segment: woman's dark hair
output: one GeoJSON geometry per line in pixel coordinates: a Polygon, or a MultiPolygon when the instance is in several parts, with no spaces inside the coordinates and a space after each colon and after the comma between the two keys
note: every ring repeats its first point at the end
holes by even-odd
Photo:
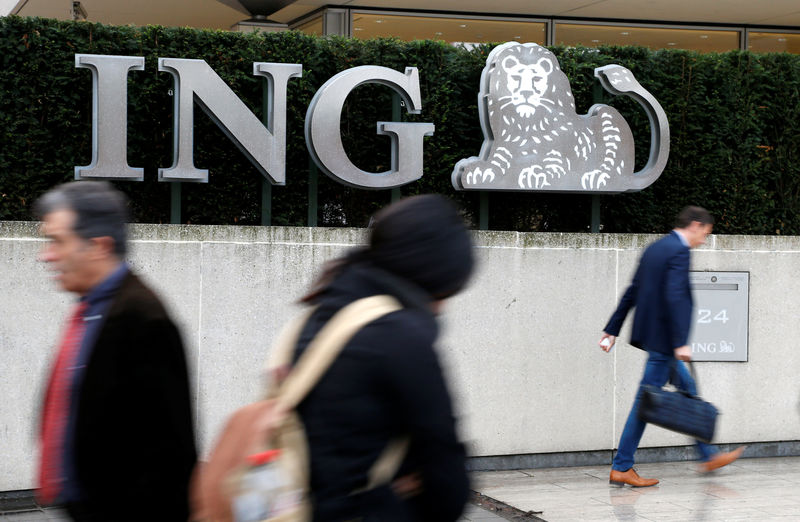
{"type": "Polygon", "coordinates": [[[328,263],[308,294],[301,301],[306,302],[313,301],[347,265],[358,262],[367,262],[415,284],[428,293],[432,299],[444,299],[457,293],[465,286],[474,267],[474,257],[470,235],[457,208],[450,200],[438,195],[423,195],[404,199],[381,210],[373,219],[370,230],[368,246],[355,249],[342,258],[328,263]]]}

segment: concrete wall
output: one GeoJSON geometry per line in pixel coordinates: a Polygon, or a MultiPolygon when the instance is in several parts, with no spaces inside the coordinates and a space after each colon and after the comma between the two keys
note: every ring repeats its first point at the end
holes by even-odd
{"type": "MultiPolygon", "coordinates": [[[[440,348],[460,414],[462,432],[474,455],[486,456],[613,449],[631,404],[646,355],[622,342],[608,355],[596,346],[601,330],[630,279],[641,249],[656,236],[592,234],[527,234],[508,232],[475,232],[480,267],[472,286],[446,306],[440,348]]],[[[293,303],[311,281],[321,264],[364,240],[364,230],[311,228],[138,225],[132,227],[131,264],[159,291],[182,329],[190,356],[195,389],[199,436],[205,449],[230,411],[257,397],[262,382],[260,372],[276,331],[299,309],[293,303]]],[[[800,363],[798,306],[800,287],[800,238],[712,236],[707,246],[693,253],[694,270],[750,271],[749,361],[745,363],[698,363],[701,392],[722,410],[718,432],[720,443],[800,440],[798,405],[800,363]]],[[[57,290],[36,256],[42,245],[34,223],[0,222],[0,491],[32,488],[36,457],[35,430],[41,388],[71,297],[57,290]]],[[[642,446],[673,446],[689,444],[688,438],[653,427],[647,429],[642,446]]]]}

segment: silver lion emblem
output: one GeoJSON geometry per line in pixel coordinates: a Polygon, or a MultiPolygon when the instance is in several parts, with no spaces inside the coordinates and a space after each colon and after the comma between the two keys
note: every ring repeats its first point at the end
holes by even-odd
{"type": "Polygon", "coordinates": [[[484,138],[480,156],[463,159],[456,164],[452,176],[453,186],[458,190],[578,191],[588,193],[638,191],[653,183],[664,169],[669,152],[669,127],[665,113],[653,96],[641,86],[628,69],[619,65],[609,65],[594,70],[606,90],[614,94],[631,96],[643,106],[650,120],[651,148],[648,163],[641,171],[634,173],[634,141],[629,125],[615,108],[602,104],[593,105],[585,116],[577,114],[568,78],[561,70],[557,59],[549,50],[534,43],[509,42],[495,48],[488,57],[482,75],[478,102],[484,138]]]}

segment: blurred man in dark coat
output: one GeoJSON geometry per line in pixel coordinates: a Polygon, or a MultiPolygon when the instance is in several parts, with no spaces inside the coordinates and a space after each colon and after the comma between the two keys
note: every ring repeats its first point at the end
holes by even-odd
{"type": "MultiPolygon", "coordinates": [[[[688,343],[693,307],[689,276],[690,249],[704,244],[713,227],[713,218],[704,208],[689,206],[677,216],[675,227],[669,234],[648,246],[641,257],[634,278],[604,330],[600,343],[602,349],[609,353],[630,309],[635,307],[631,344],[648,352],[648,358],[640,386],[651,385],[661,387],[669,381],[679,388],[696,395],[696,385],[683,362],[691,360],[691,348],[688,343]]],[[[615,485],[630,485],[635,487],[652,486],[658,483],[657,479],[641,478],[633,468],[634,457],[646,424],[638,418],[638,393],[622,433],[618,449],[613,461],[610,482],[615,485]]],[[[711,445],[696,440],[696,446],[701,462],[700,471],[711,471],[737,460],[744,448],[721,454],[711,445]]]]}
{"type": "Polygon", "coordinates": [[[40,501],[47,505],[63,505],[75,520],[186,520],[188,516],[188,483],[196,458],[190,395],[184,350],[179,333],[157,296],[134,275],[125,261],[127,212],[125,197],[106,182],[76,182],[62,185],[43,195],[34,209],[43,222],[41,230],[47,241],[39,258],[48,265],[60,287],[79,296],[59,348],[46,391],[41,423],[40,501]]]}

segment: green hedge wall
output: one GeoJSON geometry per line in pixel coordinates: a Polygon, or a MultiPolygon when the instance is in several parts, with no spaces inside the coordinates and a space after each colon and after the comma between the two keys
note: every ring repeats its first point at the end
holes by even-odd
{"type": "MultiPolygon", "coordinates": [[[[140,222],[168,222],[170,217],[170,185],[157,182],[157,168],[172,164],[172,76],[157,71],[157,57],[199,58],[205,60],[260,117],[263,79],[251,75],[253,61],[303,63],[303,76],[288,83],[287,186],[273,188],[273,225],[306,225],[308,204],[309,160],[302,132],[305,112],[316,89],[337,72],[356,65],[379,65],[401,70],[410,65],[419,68],[423,103],[422,115],[403,115],[406,121],[434,122],[436,133],[425,141],[423,179],[402,188],[403,195],[438,191],[459,201],[474,224],[478,222],[479,194],[454,192],[449,179],[456,160],[478,154],[482,140],[476,101],[481,71],[492,45],[468,51],[433,41],[322,39],[297,33],[246,34],[153,26],[137,28],[31,18],[0,17],[0,220],[29,220],[31,201],[53,185],[73,178],[73,167],[91,162],[91,72],[74,67],[75,53],[145,56],[146,70],[129,74],[129,164],[145,169],[145,181],[117,183],[130,196],[134,218],[140,222]]],[[[624,64],[661,103],[670,121],[672,139],[669,163],[658,182],[639,193],[600,197],[604,232],[660,232],[670,227],[673,214],[687,203],[705,206],[718,218],[716,232],[750,234],[800,234],[800,55],[740,53],[706,54],[677,50],[652,51],[639,47],[552,48],[570,79],[579,112],[584,114],[596,99],[594,67],[614,63],[624,64]]],[[[259,224],[261,213],[261,175],[201,111],[197,111],[195,134],[195,165],[210,170],[209,184],[183,184],[182,220],[194,224],[259,224]]],[[[489,228],[510,230],[569,231],[589,229],[591,196],[570,194],[494,193],[489,196],[489,228]]],[[[386,170],[389,159],[388,138],[375,135],[375,121],[391,119],[391,93],[387,87],[365,85],[350,95],[343,114],[342,129],[345,146],[353,162],[364,170],[386,170]]],[[[390,200],[390,192],[350,189],[320,175],[318,192],[320,226],[364,226],[372,213],[390,200]]],[[[637,170],[647,159],[650,131],[645,113],[631,100],[605,94],[604,101],[623,111],[637,139],[637,170]]]]}

